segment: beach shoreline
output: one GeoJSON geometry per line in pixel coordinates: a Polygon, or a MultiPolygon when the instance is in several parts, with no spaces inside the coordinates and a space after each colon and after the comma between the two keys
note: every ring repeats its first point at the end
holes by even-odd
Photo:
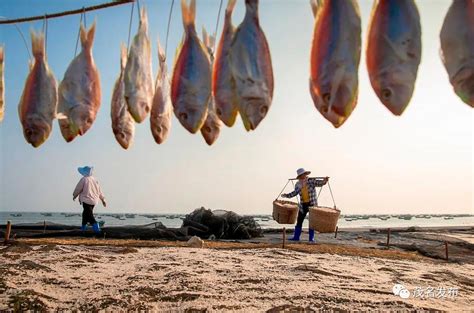
{"type": "Polygon", "coordinates": [[[373,249],[351,246],[327,244],[289,244],[283,249],[276,244],[269,243],[226,241],[205,241],[205,248],[191,248],[186,246],[186,242],[100,239],[94,238],[45,238],[41,239],[19,239],[12,245],[0,247],[0,310],[19,308],[43,310],[145,310],[175,312],[214,312],[218,311],[259,312],[302,311],[306,309],[317,310],[424,310],[456,311],[469,310],[473,299],[474,283],[471,277],[474,264],[461,264],[425,257],[416,252],[408,252],[397,249],[373,249]],[[457,296],[440,298],[432,297],[404,299],[391,293],[395,283],[400,283],[413,293],[416,288],[457,288],[457,296]]]}

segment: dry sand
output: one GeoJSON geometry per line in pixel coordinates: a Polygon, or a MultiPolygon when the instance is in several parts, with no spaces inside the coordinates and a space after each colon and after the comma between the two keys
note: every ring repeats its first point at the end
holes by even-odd
{"type": "Polygon", "coordinates": [[[433,309],[451,311],[471,311],[474,300],[474,283],[472,276],[474,265],[447,263],[404,252],[379,251],[377,257],[362,249],[355,250],[319,245],[295,245],[298,251],[260,245],[207,244],[211,249],[198,249],[182,247],[139,247],[131,242],[121,245],[116,241],[75,242],[75,245],[59,243],[70,243],[75,241],[48,241],[47,245],[25,240],[29,243],[0,248],[0,310],[14,309],[79,310],[105,310],[109,311],[146,309],[156,311],[240,311],[249,312],[298,308],[354,310],[400,310],[433,309]],[[457,297],[402,298],[393,294],[392,289],[395,283],[402,283],[412,294],[416,287],[458,288],[457,297]],[[325,253],[330,251],[342,252],[338,254],[325,253]]]}

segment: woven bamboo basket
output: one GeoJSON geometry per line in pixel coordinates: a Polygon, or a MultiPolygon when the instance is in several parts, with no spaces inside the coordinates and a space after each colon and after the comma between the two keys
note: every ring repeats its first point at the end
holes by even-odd
{"type": "Polygon", "coordinates": [[[298,204],[290,201],[280,200],[275,200],[273,203],[273,219],[280,224],[294,224],[296,221],[299,208],[298,209],[298,204]]]}
{"type": "Polygon", "coordinates": [[[340,214],[340,210],[334,208],[317,206],[315,207],[310,207],[309,212],[309,228],[313,229],[321,233],[325,233],[334,232],[336,229],[337,224],[340,214]]]}

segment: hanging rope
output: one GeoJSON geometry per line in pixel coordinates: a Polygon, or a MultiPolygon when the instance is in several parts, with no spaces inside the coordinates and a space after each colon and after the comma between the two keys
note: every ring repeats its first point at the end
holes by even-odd
{"type": "Polygon", "coordinates": [[[278,195],[275,200],[277,200],[283,192],[290,181],[289,179],[281,191],[278,195]]]}
{"type": "Polygon", "coordinates": [[[74,57],[76,57],[77,53],[78,44],[80,37],[80,28],[83,16],[82,17],[82,13],[81,12],[79,24],[79,29],[76,42],[74,57]]]}
{"type": "Polygon", "coordinates": [[[336,205],[333,195],[329,181],[328,179],[328,185],[332,199],[333,200],[334,208],[336,208],[336,205]]]}
{"type": "Polygon", "coordinates": [[[16,23],[14,24],[17,30],[21,36],[25,45],[27,51],[29,56],[29,59],[32,59],[32,57],[26,40],[21,30],[16,23]]]}
{"type": "Polygon", "coordinates": [[[44,43],[45,57],[47,54],[47,41],[48,25],[48,21],[45,13],[43,24],[44,41],[44,43]]]}
{"type": "Polygon", "coordinates": [[[129,26],[128,34],[127,47],[127,52],[129,51],[130,41],[131,33],[131,29],[133,17],[133,13],[134,7],[135,2],[133,2],[132,5],[130,17],[129,26]]]}
{"type": "Polygon", "coordinates": [[[217,41],[217,34],[218,28],[221,12],[222,7],[223,3],[223,0],[221,0],[220,3],[217,19],[216,24],[214,35],[215,38],[213,50],[214,52],[216,47],[217,41]]]}
{"type": "Polygon", "coordinates": [[[84,23],[85,28],[87,29],[87,27],[86,14],[85,7],[83,7],[83,11],[84,23]]]}
{"type": "Polygon", "coordinates": [[[137,8],[139,20],[140,24],[141,22],[141,16],[140,1],[138,0],[136,0],[137,4],[137,8]]]}
{"type": "Polygon", "coordinates": [[[172,0],[168,21],[167,28],[165,43],[165,60],[167,56],[168,39],[169,37],[170,24],[171,22],[172,12],[174,4],[174,0],[172,0]]]}

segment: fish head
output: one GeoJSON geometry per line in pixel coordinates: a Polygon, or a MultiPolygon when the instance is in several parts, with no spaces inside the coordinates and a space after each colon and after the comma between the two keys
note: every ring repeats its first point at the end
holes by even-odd
{"type": "Polygon", "coordinates": [[[152,128],[151,126],[151,131],[156,143],[160,144],[164,142],[167,137],[170,130],[170,127],[169,118],[165,119],[166,118],[160,118],[154,122],[152,128]]]}
{"type": "Polygon", "coordinates": [[[132,142],[134,134],[134,126],[131,122],[126,124],[119,128],[113,129],[114,134],[116,139],[122,148],[127,149],[128,149],[132,142]]]}
{"type": "Polygon", "coordinates": [[[96,112],[88,106],[77,106],[71,110],[71,116],[70,114],[71,122],[71,127],[75,129],[80,136],[84,135],[90,128],[95,120],[96,112]]]}
{"type": "Polygon", "coordinates": [[[236,105],[234,101],[234,97],[233,90],[231,89],[229,90],[221,90],[219,94],[215,95],[216,109],[216,113],[218,117],[223,123],[229,127],[233,126],[235,122],[237,116],[238,110],[236,105]]]}
{"type": "Polygon", "coordinates": [[[255,130],[262,120],[264,119],[268,112],[271,104],[272,98],[266,85],[261,81],[255,80],[249,77],[245,79],[237,77],[236,82],[237,82],[237,86],[240,91],[239,111],[241,115],[246,131],[255,130]]]}
{"type": "Polygon", "coordinates": [[[373,79],[371,81],[373,88],[381,102],[395,115],[401,115],[409,103],[413,94],[416,77],[411,73],[407,71],[390,69],[390,71],[386,71],[377,76],[373,79]]]}
{"type": "Polygon", "coordinates": [[[140,123],[146,118],[150,111],[150,107],[149,102],[147,97],[144,97],[137,93],[134,94],[131,94],[125,97],[126,103],[127,101],[129,111],[133,118],[137,123],[140,123]]]}
{"type": "Polygon", "coordinates": [[[27,142],[31,144],[34,148],[38,147],[46,141],[49,136],[51,132],[51,125],[46,121],[42,118],[38,116],[33,116],[28,118],[24,121],[23,128],[24,136],[27,142]]]}
{"type": "Polygon", "coordinates": [[[217,117],[214,113],[209,113],[204,124],[201,129],[201,133],[205,140],[208,145],[212,145],[217,139],[220,133],[220,128],[221,124],[219,119],[217,117]]]}
{"type": "Polygon", "coordinates": [[[355,106],[357,98],[358,82],[354,77],[348,76],[336,85],[332,84],[326,84],[322,85],[317,88],[318,102],[320,106],[320,110],[325,113],[333,110],[338,115],[345,117],[349,117],[355,106]]]}
{"type": "Polygon", "coordinates": [[[203,110],[199,108],[189,105],[185,106],[180,106],[175,110],[175,114],[178,119],[184,128],[188,130],[192,134],[196,133],[202,126],[205,120],[206,114],[203,114],[203,110]]]}
{"type": "Polygon", "coordinates": [[[464,67],[453,77],[452,82],[456,94],[460,97],[462,101],[468,104],[472,107],[474,107],[474,66],[470,67],[464,67]]]}
{"type": "Polygon", "coordinates": [[[61,133],[66,142],[71,142],[77,136],[77,132],[76,132],[72,129],[68,118],[64,119],[58,119],[59,124],[61,133]]]}
{"type": "Polygon", "coordinates": [[[344,116],[340,115],[335,111],[335,106],[329,107],[330,97],[325,93],[320,92],[318,87],[314,84],[310,78],[310,93],[314,104],[316,108],[326,120],[327,119],[335,128],[339,128],[346,121],[348,116],[344,116]],[[327,97],[324,99],[324,95],[327,97]]]}

